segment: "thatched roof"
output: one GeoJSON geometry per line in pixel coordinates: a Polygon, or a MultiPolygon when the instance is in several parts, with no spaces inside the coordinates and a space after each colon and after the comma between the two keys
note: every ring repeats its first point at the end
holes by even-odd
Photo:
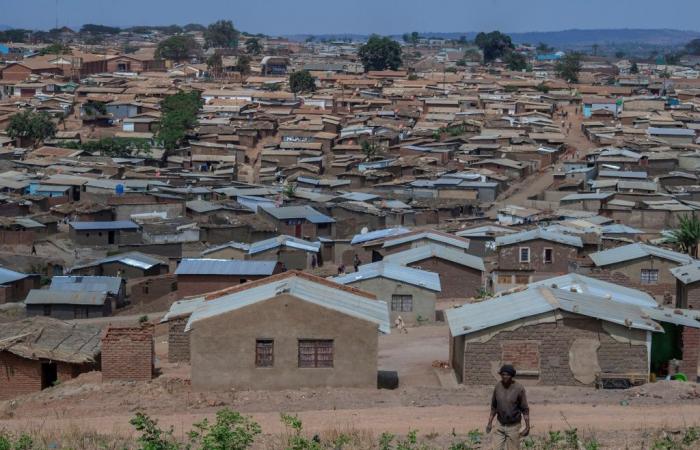
{"type": "Polygon", "coordinates": [[[42,359],[78,364],[95,362],[100,352],[101,327],[94,325],[71,323],[46,317],[33,317],[13,322],[3,324],[0,328],[0,351],[7,351],[21,357],[35,360],[42,359]]]}

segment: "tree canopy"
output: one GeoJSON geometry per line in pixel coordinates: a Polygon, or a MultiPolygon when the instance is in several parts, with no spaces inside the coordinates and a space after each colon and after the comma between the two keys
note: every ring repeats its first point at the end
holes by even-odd
{"type": "Polygon", "coordinates": [[[103,25],[95,24],[84,24],[80,29],[80,34],[117,34],[122,30],[118,27],[115,27],[103,25]]]}
{"type": "Polygon", "coordinates": [[[305,92],[309,92],[314,91],[316,87],[315,82],[312,76],[308,70],[299,70],[301,71],[296,71],[290,74],[289,80],[290,90],[295,93],[305,92]]]}
{"type": "Polygon", "coordinates": [[[682,251],[695,258],[698,256],[698,245],[700,242],[700,220],[693,215],[680,216],[678,228],[672,230],[666,241],[675,245],[682,251]]]}
{"type": "Polygon", "coordinates": [[[688,54],[698,56],[696,55],[700,55],[700,38],[696,39],[694,39],[689,42],[685,45],[685,49],[688,54]]]}
{"type": "Polygon", "coordinates": [[[58,42],[50,45],[41,49],[39,52],[40,55],[56,55],[71,54],[72,52],[71,48],[64,44],[58,42]]]}
{"type": "Polygon", "coordinates": [[[251,69],[250,67],[251,59],[248,55],[240,55],[237,60],[234,70],[242,74],[242,75],[246,75],[250,73],[251,69]]]}
{"type": "Polygon", "coordinates": [[[388,37],[382,37],[378,35],[372,35],[365,44],[359,48],[358,55],[364,66],[365,71],[376,70],[383,70],[388,69],[395,70],[399,68],[401,64],[401,48],[399,43],[388,37]]]}
{"type": "Polygon", "coordinates": [[[509,70],[516,71],[522,71],[530,69],[530,66],[526,57],[522,54],[517,52],[512,51],[505,54],[504,61],[507,65],[509,70]]]}
{"type": "Polygon", "coordinates": [[[232,22],[227,20],[220,20],[209,25],[204,33],[205,42],[207,47],[232,48],[236,48],[238,44],[240,33],[234,26],[232,22]]]}
{"type": "Polygon", "coordinates": [[[578,83],[578,75],[582,68],[581,60],[582,60],[581,54],[573,51],[572,53],[568,53],[556,63],[555,70],[558,76],[570,83],[578,83]]]}
{"type": "Polygon", "coordinates": [[[14,139],[26,139],[31,140],[33,146],[46,139],[53,137],[57,131],[56,126],[47,113],[43,112],[33,112],[28,110],[18,113],[11,117],[8,127],[6,131],[9,136],[14,139]]]}
{"type": "Polygon", "coordinates": [[[488,63],[505,56],[510,50],[515,48],[509,35],[504,34],[499,31],[493,31],[489,33],[480,32],[475,39],[475,44],[483,51],[484,57],[484,62],[488,63]]]}
{"type": "Polygon", "coordinates": [[[263,48],[258,38],[251,38],[247,40],[246,40],[245,44],[246,52],[252,55],[258,55],[262,53],[263,48]]]}
{"type": "Polygon", "coordinates": [[[416,46],[417,45],[420,39],[420,34],[415,31],[410,33],[405,33],[402,37],[403,41],[414,46],[416,46]]]}
{"type": "Polygon", "coordinates": [[[186,137],[187,131],[195,126],[197,122],[197,115],[202,103],[199,91],[191,91],[189,92],[182,92],[166,97],[161,103],[161,109],[162,115],[160,124],[157,135],[157,138],[166,150],[171,150],[175,149],[182,144],[186,137]]]}
{"type": "Polygon", "coordinates": [[[168,38],[160,42],[157,47],[155,55],[159,58],[172,60],[175,61],[181,61],[186,60],[198,52],[199,47],[193,37],[188,35],[177,35],[168,38]]]}

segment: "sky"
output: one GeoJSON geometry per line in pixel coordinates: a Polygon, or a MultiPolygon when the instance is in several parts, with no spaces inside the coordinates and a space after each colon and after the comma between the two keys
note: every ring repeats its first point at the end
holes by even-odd
{"type": "Polygon", "coordinates": [[[700,0],[407,0],[238,0],[0,0],[0,24],[19,28],[42,29],[54,28],[57,16],[59,26],[78,27],[86,22],[116,26],[208,23],[221,19],[232,20],[239,30],[273,35],[296,34],[325,34],[358,33],[400,34],[408,31],[431,32],[459,32],[500,30],[505,32],[554,31],[574,28],[585,29],[628,28],[669,28],[685,30],[700,30],[700,0]]]}

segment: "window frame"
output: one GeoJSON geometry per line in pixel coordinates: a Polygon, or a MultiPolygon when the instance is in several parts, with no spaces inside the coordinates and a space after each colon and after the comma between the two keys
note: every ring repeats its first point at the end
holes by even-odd
{"type": "Polygon", "coordinates": [[[303,369],[321,369],[334,368],[335,351],[334,340],[332,339],[298,339],[298,368],[303,369]],[[313,352],[313,360],[310,365],[308,360],[302,358],[303,350],[309,350],[310,348],[313,352]],[[326,350],[330,348],[330,360],[318,357],[322,356],[326,353],[318,350],[326,350]],[[327,361],[331,361],[328,365],[327,361]]]}
{"type": "Polygon", "coordinates": [[[553,248],[551,247],[545,247],[543,250],[543,263],[546,264],[553,264],[554,255],[553,248]],[[549,261],[547,258],[547,253],[549,250],[550,256],[549,261]]]}
{"type": "Polygon", "coordinates": [[[659,269],[640,269],[640,284],[645,285],[655,285],[659,283],[659,269]]]}
{"type": "Polygon", "coordinates": [[[274,339],[266,338],[260,338],[255,340],[255,368],[274,368],[274,339]],[[266,363],[267,359],[263,360],[264,355],[261,350],[265,349],[265,345],[269,344],[269,364],[266,363]]]}
{"type": "Polygon", "coordinates": [[[531,261],[531,251],[530,247],[519,247],[519,256],[518,261],[521,263],[530,263],[531,261]],[[523,258],[523,250],[527,250],[527,258],[525,261],[523,258]]]}
{"type": "Polygon", "coordinates": [[[413,296],[410,294],[392,294],[391,302],[390,306],[392,312],[413,312],[413,306],[414,308],[413,300],[413,296]],[[405,303],[407,300],[410,306],[410,309],[405,309],[405,303]],[[399,301],[398,302],[399,309],[395,308],[395,301],[399,301]]]}

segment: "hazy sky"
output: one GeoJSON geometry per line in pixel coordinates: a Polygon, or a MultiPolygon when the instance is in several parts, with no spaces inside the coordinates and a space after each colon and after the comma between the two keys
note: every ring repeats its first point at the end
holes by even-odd
{"type": "Polygon", "coordinates": [[[58,11],[58,25],[78,26],[89,23],[123,26],[143,24],[162,25],[170,24],[207,23],[220,19],[230,19],[241,30],[275,35],[301,33],[371,33],[395,34],[410,31],[479,31],[497,29],[508,32],[529,31],[548,31],[575,28],[669,28],[688,30],[700,30],[700,0],[381,0],[92,0],[0,0],[0,24],[26,28],[53,28],[58,11]]]}

